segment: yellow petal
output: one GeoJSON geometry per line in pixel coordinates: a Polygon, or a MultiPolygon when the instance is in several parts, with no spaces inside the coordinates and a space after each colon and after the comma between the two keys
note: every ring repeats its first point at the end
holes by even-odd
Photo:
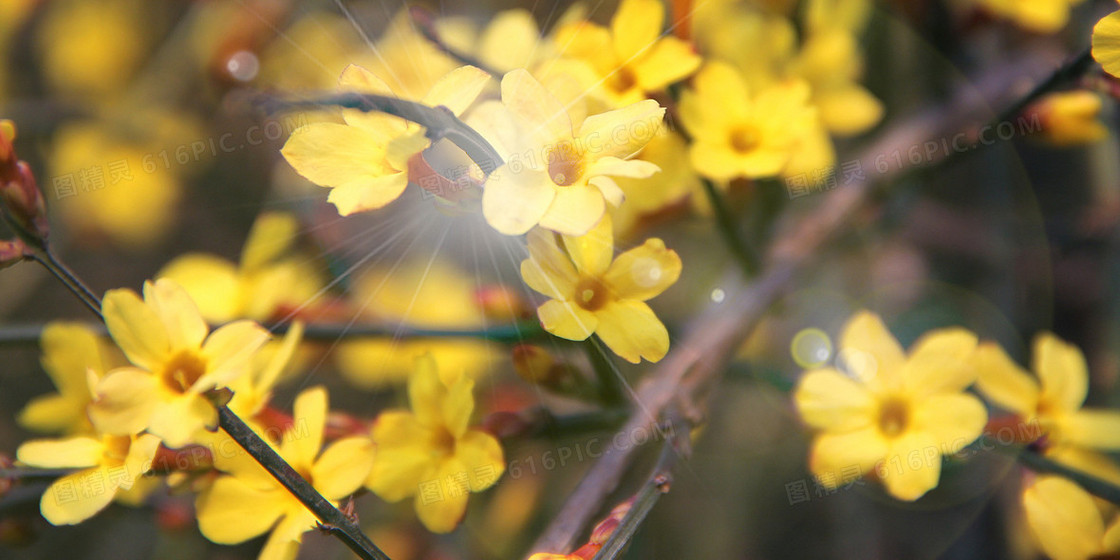
{"type": "Polygon", "coordinates": [[[469,479],[469,471],[458,460],[449,459],[443,461],[437,470],[433,471],[431,476],[420,481],[420,488],[425,489],[439,485],[441,491],[438,496],[433,493],[422,491],[418,492],[415,499],[415,509],[420,520],[428,530],[437,533],[447,533],[455,529],[465,513],[469,495],[469,485],[463,482],[469,479]]]}
{"type": "Polygon", "coordinates": [[[475,67],[467,65],[453,70],[439,79],[423,99],[423,103],[430,106],[444,106],[457,116],[463,113],[475,100],[489,81],[490,75],[475,67]]]}
{"type": "Polygon", "coordinates": [[[68,431],[73,432],[84,425],[88,424],[86,416],[86,408],[89,402],[88,397],[83,399],[56,394],[35,397],[21,410],[18,419],[19,424],[25,428],[39,432],[55,433],[68,431]]]}
{"type": "Polygon", "coordinates": [[[214,331],[206,340],[202,347],[202,353],[208,361],[210,371],[195,384],[200,389],[208,389],[215,385],[223,386],[235,378],[246,373],[251,363],[252,357],[269,338],[269,333],[258,324],[252,321],[243,320],[229,323],[214,331]]]}
{"type": "Polygon", "coordinates": [[[1102,550],[1106,552],[1113,552],[1120,551],[1120,517],[1116,517],[1106,529],[1104,537],[1102,539],[1102,550]]]}
{"type": "Polygon", "coordinates": [[[96,388],[98,399],[90,405],[88,412],[93,425],[100,431],[112,434],[127,435],[136,433],[148,427],[153,412],[158,404],[158,381],[149,373],[141,369],[125,367],[110,371],[96,388]]]}
{"type": "Polygon", "coordinates": [[[186,291],[171,279],[159,279],[154,282],[146,282],[144,286],[144,302],[149,305],[159,317],[164,326],[172,349],[197,348],[205,338],[209,330],[197,307],[186,291]]]}
{"type": "Polygon", "coordinates": [[[1090,448],[1114,451],[1120,449],[1120,411],[1110,410],[1089,410],[1083,409],[1062,416],[1058,419],[1061,442],[1090,448]]]}
{"type": "Polygon", "coordinates": [[[1057,462],[1110,482],[1115,485],[1120,485],[1120,466],[1108,455],[1078,446],[1060,444],[1050,447],[1045,451],[1045,455],[1057,462]]]}
{"type": "Polygon", "coordinates": [[[538,228],[530,231],[527,237],[530,258],[523,260],[520,267],[523,279],[529,287],[554,299],[567,299],[573,292],[579,276],[568,256],[558,247],[553,233],[538,228]]]}
{"type": "Polygon", "coordinates": [[[717,61],[706,64],[693,78],[693,89],[685,91],[682,97],[680,108],[682,123],[696,137],[702,136],[701,132],[715,121],[740,122],[749,115],[749,103],[750,95],[745,81],[739,71],[727,63],[717,61]]]}
{"type": "Polygon", "coordinates": [[[699,174],[714,180],[724,182],[741,176],[760,177],[777,174],[785,163],[785,158],[762,161],[757,158],[751,162],[750,175],[747,174],[741,156],[732,150],[729,145],[713,143],[702,139],[694,142],[689,149],[690,162],[699,174]]]}
{"type": "Polygon", "coordinates": [[[194,442],[196,432],[217,426],[217,412],[213,405],[203,397],[199,395],[187,393],[176,397],[169,401],[163,402],[154,407],[148,427],[149,432],[158,436],[163,440],[164,445],[170,448],[179,448],[194,442]]]}
{"type": "Polygon", "coordinates": [[[613,233],[609,215],[604,215],[601,221],[584,235],[574,236],[566,235],[562,237],[564,247],[582,276],[600,277],[607,272],[614,257],[613,246],[613,233]]]}
{"type": "Polygon", "coordinates": [[[1029,527],[1045,553],[1056,560],[1085,559],[1100,552],[1104,529],[1103,522],[1091,496],[1074,483],[1063,478],[1049,475],[1042,475],[1023,492],[1022,501],[1029,527]]]}
{"type": "Polygon", "coordinates": [[[612,178],[605,176],[596,176],[588,179],[588,184],[598,190],[605,201],[615,208],[619,207],[625,201],[625,194],[616,182],[612,178]]]}
{"type": "Polygon", "coordinates": [[[282,212],[262,212],[255,220],[243,248],[241,256],[241,266],[246,270],[254,270],[259,269],[281,257],[292,244],[299,232],[299,222],[294,215],[282,212]]]}
{"type": "Polygon", "coordinates": [[[477,53],[480,59],[486,62],[490,68],[505,71],[531,66],[531,61],[542,54],[539,50],[546,47],[540,44],[540,31],[535,20],[530,12],[524,9],[513,9],[500,12],[490,21],[479,40],[477,53]]]}
{"type": "Polygon", "coordinates": [[[834,488],[843,483],[859,478],[872,472],[877,462],[885,456],[888,450],[888,445],[874,425],[868,427],[846,432],[825,432],[818,435],[813,441],[810,453],[809,467],[820,483],[829,488],[834,488]]]}
{"type": "Polygon", "coordinates": [[[579,146],[585,146],[588,152],[599,158],[606,157],[629,158],[638,152],[662,130],[665,110],[654,100],[643,100],[619,109],[591,116],[585,119],[579,129],[579,146]]]}
{"type": "Polygon", "coordinates": [[[1034,343],[1032,367],[1041,380],[1042,398],[1057,405],[1065,410],[1077,410],[1084,402],[1088,388],[1088,371],[1084,357],[1080,349],[1063,341],[1048,332],[1036,336],[1034,343]]]}
{"type": "Polygon", "coordinates": [[[816,95],[815,102],[824,125],[836,135],[847,136],[864,132],[879,122],[884,112],[882,102],[868,91],[857,84],[851,84],[844,87],[832,89],[816,95]]]}
{"type": "Polygon", "coordinates": [[[588,170],[588,175],[607,175],[619,177],[636,178],[640,179],[650,177],[661,170],[658,166],[650,162],[639,160],[625,160],[610,156],[604,156],[596,160],[588,170]]]}
{"type": "Polygon", "coordinates": [[[181,256],[175,259],[157,273],[156,278],[168,278],[180,284],[190,295],[197,305],[200,313],[209,320],[218,323],[223,323],[233,319],[241,312],[241,306],[237,270],[233,264],[221,258],[207,254],[193,253],[181,256]]]}
{"type": "Polygon", "coordinates": [[[665,9],[661,1],[655,0],[623,0],[611,20],[611,30],[615,54],[618,59],[624,63],[637,56],[654,44],[661,35],[665,9]]]}
{"type": "Polygon", "coordinates": [[[599,190],[588,185],[575,185],[556,189],[554,199],[540,220],[540,226],[568,236],[580,236],[586,234],[603,218],[606,208],[603,197],[599,190]]]}
{"type": "Polygon", "coordinates": [[[326,418],[329,408],[327,390],[322,385],[303,390],[296,398],[293,407],[293,420],[300,428],[301,437],[296,437],[285,440],[285,451],[290,442],[293,455],[285,454],[285,458],[290,462],[305,467],[310,467],[319,453],[322,445],[323,431],[326,424],[326,418]]]}
{"type": "Polygon", "coordinates": [[[353,183],[357,184],[370,182],[374,179],[400,171],[391,169],[384,164],[385,152],[385,143],[365,129],[336,123],[314,123],[294,130],[280,152],[300,175],[319,185],[335,187],[353,183]]]}
{"type": "Polygon", "coordinates": [[[794,402],[803,420],[809,425],[817,428],[839,432],[845,432],[871,425],[878,410],[878,404],[869,391],[862,385],[836,370],[828,368],[808,372],[800,379],[794,394],[794,402]]]}
{"type": "Polygon", "coordinates": [[[448,387],[447,395],[442,404],[442,415],[447,431],[455,438],[459,438],[466,432],[474,406],[473,390],[474,382],[465,376],[461,376],[448,387]]]}
{"type": "Polygon", "coordinates": [[[939,392],[959,392],[971,385],[977,377],[977,373],[969,359],[977,344],[977,336],[963,328],[951,328],[931,331],[915,342],[902,368],[901,373],[905,385],[915,395],[926,395],[939,392]]]}
{"type": "Polygon", "coordinates": [[[900,437],[890,442],[887,454],[879,468],[878,472],[889,493],[899,500],[908,501],[916,500],[937,486],[940,475],[942,459],[938,442],[928,433],[910,430],[900,437]]]}
{"type": "Polygon", "coordinates": [[[572,138],[572,124],[565,107],[534,78],[524,69],[515,69],[504,76],[501,83],[502,102],[517,117],[522,120],[532,138],[531,142],[532,146],[545,146],[554,144],[558,141],[572,138]]]}
{"type": "Polygon", "coordinates": [[[1038,383],[1012,360],[999,345],[993,342],[984,342],[979,345],[972,359],[978,372],[977,387],[986,398],[998,406],[1023,416],[1032,416],[1038,407],[1039,391],[1038,383]]]}
{"type": "Polygon", "coordinates": [[[668,332],[649,306],[643,302],[632,300],[616,300],[594,313],[599,322],[594,333],[614,352],[625,360],[637,364],[643,358],[651,362],[657,362],[668,352],[669,344],[668,332]]]}
{"type": "Polygon", "coordinates": [[[980,436],[987,421],[987,412],[982,402],[970,394],[956,393],[929,395],[914,403],[913,418],[914,429],[926,432],[933,438],[942,454],[952,454],[973,442],[980,436]]]}
{"type": "Polygon", "coordinates": [[[70,474],[58,479],[44,492],[40,502],[40,510],[46,520],[55,525],[70,525],[82,522],[104,509],[115,497],[117,490],[116,478],[110,475],[105,468],[94,468],[70,474]]]}
{"type": "Polygon", "coordinates": [[[423,425],[430,427],[443,426],[444,422],[442,407],[448,393],[447,388],[441,380],[438,373],[438,365],[430,354],[426,354],[416,360],[416,369],[409,381],[408,389],[410,405],[419,422],[423,425]]]}
{"type": "Polygon", "coordinates": [[[377,447],[373,465],[366,483],[367,487],[387,501],[397,501],[417,492],[421,481],[431,478],[432,466],[431,454],[425,444],[431,437],[430,432],[417,421],[415,415],[405,412],[390,411],[379,414],[371,434],[377,447]]]}
{"type": "Polygon", "coordinates": [[[40,339],[43,355],[42,360],[44,368],[61,395],[80,395],[89,393],[86,374],[88,369],[93,369],[99,378],[112,365],[106,362],[109,358],[103,351],[104,346],[99,336],[83,324],[64,322],[50,322],[43,330],[40,339]]]}
{"type": "Polygon", "coordinates": [[[636,75],[638,86],[643,90],[649,92],[660,91],[669,85],[680,81],[696,71],[702,62],[702,58],[695,53],[691,45],[673,36],[665,36],[660,40],[638,60],[634,62],[633,70],[636,75]]]}
{"type": "Polygon", "coordinates": [[[109,290],[102,301],[102,314],[110,334],[113,339],[133,364],[145,369],[152,370],[158,368],[162,360],[171,349],[169,339],[162,322],[153,309],[143,303],[136,294],[130,290],[109,290]]]}
{"type": "Polygon", "coordinates": [[[261,490],[248,485],[234,476],[220,476],[206,489],[198,495],[196,506],[199,529],[206,538],[218,544],[237,544],[266,533],[283,513],[286,503],[292,499],[285,490],[277,485],[267,490],[261,490]]]}
{"type": "Polygon", "coordinates": [[[369,438],[359,437],[349,437],[336,441],[324,450],[321,456],[311,468],[311,477],[315,488],[328,500],[335,501],[353,493],[365,483],[371,471],[375,455],[373,442],[369,438]]]}
{"type": "Polygon", "coordinates": [[[517,162],[517,164],[506,163],[493,172],[486,180],[482,198],[483,213],[486,220],[495,230],[507,235],[521,235],[537,224],[549,209],[556,195],[556,189],[546,171],[531,168],[517,162]]]}
{"type": "Polygon", "coordinates": [[[491,434],[478,430],[468,430],[456,443],[455,457],[462,463],[469,473],[469,487],[472,492],[480,492],[496,483],[505,470],[504,455],[499,441],[491,434]]]}
{"type": "Polygon", "coordinates": [[[1120,12],[1114,12],[1101,19],[1094,27],[1092,35],[1092,56],[1101,64],[1105,71],[1114,76],[1120,75],[1120,12]]]}
{"type": "Polygon", "coordinates": [[[570,340],[584,340],[598,328],[599,322],[594,314],[572,303],[556,300],[551,300],[537,308],[538,316],[544,329],[551,334],[570,340]]]}
{"type": "Polygon", "coordinates": [[[398,172],[377,176],[359,177],[335,187],[328,195],[328,202],[335,205],[340,215],[347,216],[355,213],[379,209],[396,200],[407,187],[407,172],[398,172]]]}
{"type": "Polygon", "coordinates": [[[315,517],[311,513],[301,507],[297,510],[289,509],[287,513],[273,530],[258,556],[258,560],[295,560],[298,555],[302,534],[314,527],[315,517]]]}
{"type": "Polygon", "coordinates": [[[648,239],[640,246],[622,253],[610,266],[602,279],[619,298],[645,301],[660,294],[677,281],[680,275],[682,266],[681,261],[676,252],[666,248],[663,241],[657,238],[648,239]]]}
{"type": "Polygon", "coordinates": [[[904,362],[904,355],[901,347],[877,315],[864,311],[857,314],[850,319],[842,332],[839,345],[841,350],[839,357],[844,363],[846,369],[850,370],[860,381],[867,382],[874,380],[889,385],[897,379],[900,369],[904,362]]]}
{"type": "Polygon", "coordinates": [[[104,448],[101,441],[90,437],[78,437],[69,439],[53,440],[31,440],[20,445],[17,451],[17,460],[32,466],[43,468],[75,468],[92,467],[100,464],[104,448]]]}
{"type": "Polygon", "coordinates": [[[350,90],[362,93],[367,93],[383,95],[393,95],[391,88],[380,78],[365,68],[355,64],[349,64],[342,72],[339,79],[339,84],[342,89],[350,90]]]}
{"type": "Polygon", "coordinates": [[[122,483],[122,488],[130,489],[134,486],[136,479],[150,470],[154,458],[161,443],[159,438],[151,434],[145,433],[137,436],[132,436],[127,456],[124,462],[124,466],[128,475],[126,481],[122,483]]]}
{"type": "MultiPolygon", "coordinates": [[[[420,129],[396,136],[390,139],[386,147],[386,161],[395,169],[406,170],[412,157],[418,154],[428,147],[431,143],[424,130],[420,129]]],[[[375,208],[371,204],[371,209],[375,208]]]]}

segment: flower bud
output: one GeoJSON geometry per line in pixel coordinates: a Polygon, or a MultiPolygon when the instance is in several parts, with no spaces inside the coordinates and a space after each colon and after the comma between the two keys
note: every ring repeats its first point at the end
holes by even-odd
{"type": "Polygon", "coordinates": [[[498,285],[493,285],[480,288],[475,295],[477,303],[488,319],[499,321],[513,321],[530,316],[531,312],[524,299],[514,290],[506,286],[498,285]]]}
{"type": "Polygon", "coordinates": [[[15,137],[15,128],[10,121],[0,121],[0,200],[3,204],[4,216],[20,238],[31,247],[44,247],[49,231],[44,199],[31,170],[25,161],[18,161],[12,142],[15,137]]]}
{"type": "Polygon", "coordinates": [[[1098,119],[1102,106],[1101,96],[1089,91],[1081,90],[1076,91],[1053,93],[1045,96],[1026,110],[1025,114],[1029,116],[1037,116],[1042,127],[1042,138],[1052,144],[1059,146],[1071,146],[1087,144],[1107,137],[1107,130],[1098,119]]]}

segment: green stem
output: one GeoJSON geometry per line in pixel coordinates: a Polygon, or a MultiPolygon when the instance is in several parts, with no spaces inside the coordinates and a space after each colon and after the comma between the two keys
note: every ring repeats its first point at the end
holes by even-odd
{"type": "Polygon", "coordinates": [[[606,350],[599,341],[593,338],[587,338],[582,344],[597,379],[600,396],[605,404],[613,406],[627,402],[627,398],[620,375],[612,362],[606,350]]]}
{"type": "Polygon", "coordinates": [[[761,260],[756,250],[745,242],[739,233],[734,218],[727,207],[724,197],[709,179],[702,178],[701,181],[705,192],[710,202],[717,224],[717,228],[726,246],[739,265],[747,279],[755,277],[761,268],[761,260]]]}
{"type": "Polygon", "coordinates": [[[1031,449],[1027,449],[1017,455],[1017,459],[1022,465],[1036,472],[1060,475],[1074,482],[1091,494],[1115,504],[1120,505],[1120,487],[1109,482],[1092,475],[1059,463],[1031,449]]]}
{"type": "Polygon", "coordinates": [[[74,272],[61,261],[47,248],[37,249],[31,254],[31,258],[43,266],[92,312],[102,320],[100,298],[89,289],[74,272]]]}

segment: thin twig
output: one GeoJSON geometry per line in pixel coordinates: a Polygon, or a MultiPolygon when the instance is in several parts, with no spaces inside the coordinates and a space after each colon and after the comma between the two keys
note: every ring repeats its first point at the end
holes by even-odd
{"type": "Polygon", "coordinates": [[[725,244],[740,267],[745,277],[751,278],[757,275],[761,267],[760,259],[756,250],[744,241],[722,195],[711,180],[702,177],[701,182],[712,209],[717,225],[717,229],[725,244]]]}
{"type": "Polygon", "coordinates": [[[99,298],[66,266],[54,256],[49,249],[33,250],[30,258],[39,263],[57,279],[94,314],[100,319],[102,318],[99,298]]]}
{"type": "Polygon", "coordinates": [[[619,373],[611,361],[610,357],[599,341],[593,338],[589,338],[581,343],[590,362],[598,383],[599,394],[604,403],[611,406],[616,406],[626,402],[627,400],[619,373]]]}
{"type": "Polygon", "coordinates": [[[442,38],[435,27],[434,17],[429,10],[421,6],[411,6],[409,12],[416,27],[427,40],[445,54],[455,59],[462,64],[474,66],[494,76],[500,76],[502,73],[491,68],[480,60],[456,49],[447,44],[442,38]]]}
{"type": "Polygon", "coordinates": [[[1036,472],[1060,475],[1071,480],[1093,495],[1120,506],[1120,487],[1100,478],[1057,462],[1031,449],[1026,449],[1017,455],[1017,460],[1026,467],[1036,472]]]}
{"type": "Polygon", "coordinates": [[[691,454],[691,449],[688,423],[676,415],[674,420],[668,423],[671,434],[665,441],[658,461],[646,482],[635,497],[630,509],[592,560],[613,560],[623,553],[625,549],[661,496],[668,492],[673,480],[673,470],[680,459],[687,459],[691,454]]]}
{"type": "Polygon", "coordinates": [[[354,520],[344,514],[320,494],[234,413],[226,406],[218,407],[220,427],[228,434],[322,522],[328,530],[345,544],[363,560],[389,560],[387,556],[363,533],[354,520]]]}

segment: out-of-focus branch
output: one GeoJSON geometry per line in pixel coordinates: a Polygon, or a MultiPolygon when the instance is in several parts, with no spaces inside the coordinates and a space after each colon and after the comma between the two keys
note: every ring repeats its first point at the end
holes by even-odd
{"type": "MultiPolygon", "coordinates": [[[[1005,97],[1011,83],[1046,66],[1047,62],[1034,55],[991,74],[972,87],[962,88],[955,99],[902,121],[885,132],[858,159],[864,176],[823,196],[820,205],[778,238],[765,269],[752,284],[730,289],[724,301],[711,306],[686,329],[684,337],[661,362],[655,365],[638,388],[635,412],[621,429],[622,434],[651,429],[671,403],[678,401],[686,412],[697,411],[735,349],[771,306],[783,296],[799,272],[811,264],[811,259],[830,238],[834,237],[870,197],[877,187],[890,184],[910,170],[892,167],[872,176],[876,156],[923,145],[930,139],[951,135],[974,124],[991,97],[1005,97]]],[[[637,451],[636,446],[615,447],[607,449],[581,481],[533,547],[533,552],[557,552],[570,550],[584,528],[617,486],[637,451]]],[[[949,154],[932,154],[923,165],[934,165],[949,154]]],[[[1063,81],[1045,78],[1052,88],[1063,81]]],[[[1057,72],[1069,74],[1064,66],[1057,72]]]]}

